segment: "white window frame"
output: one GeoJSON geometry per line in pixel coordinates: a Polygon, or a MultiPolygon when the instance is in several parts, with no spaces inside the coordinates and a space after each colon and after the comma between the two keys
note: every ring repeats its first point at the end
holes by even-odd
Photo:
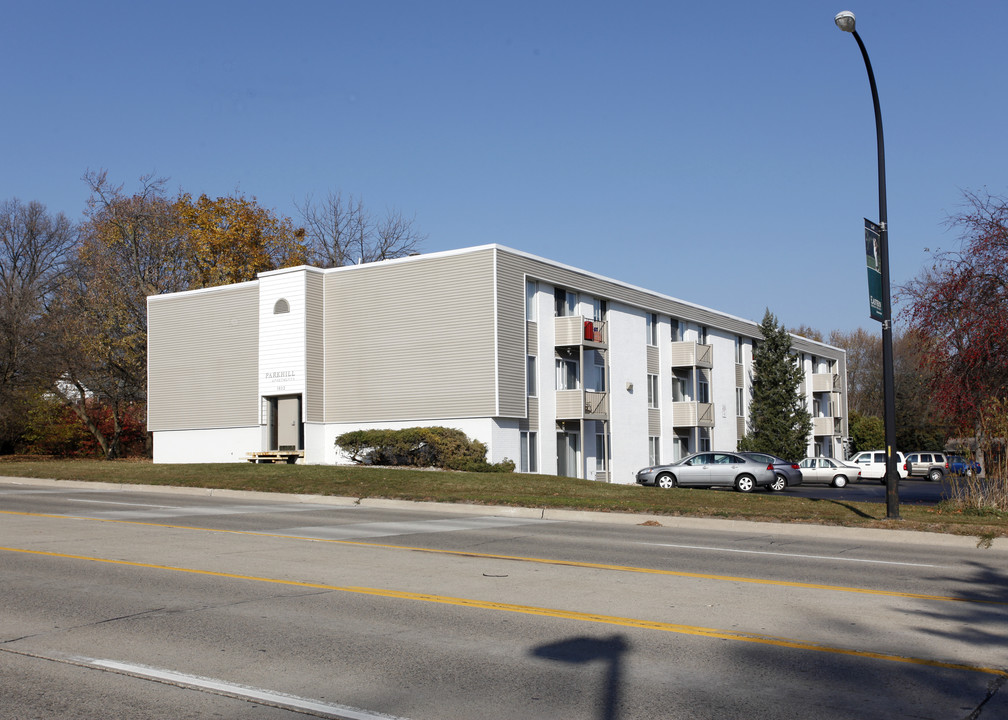
{"type": "Polygon", "coordinates": [[[556,358],[555,371],[556,369],[556,390],[580,390],[580,383],[578,367],[578,361],[574,359],[556,358]],[[567,381],[573,378],[573,386],[567,381]]]}
{"type": "Polygon", "coordinates": [[[647,399],[649,408],[654,409],[658,409],[660,405],[659,400],[659,376],[656,374],[649,374],[647,376],[647,381],[648,395],[647,399]]]}
{"type": "Polygon", "coordinates": [[[660,458],[660,437],[656,436],[648,436],[649,454],[649,460],[648,464],[651,466],[659,465],[661,461],[660,458]]]}
{"type": "Polygon", "coordinates": [[[537,397],[538,378],[537,377],[537,358],[533,355],[527,355],[527,365],[526,369],[527,375],[527,397],[537,397]]]}
{"type": "Polygon", "coordinates": [[[657,346],[658,342],[658,323],[657,314],[653,313],[646,313],[646,333],[647,345],[652,346],[657,346]]]}
{"type": "Polygon", "coordinates": [[[538,294],[538,283],[534,280],[526,280],[526,321],[537,321],[537,316],[538,304],[537,300],[538,294]]]}
{"type": "Polygon", "coordinates": [[[537,431],[521,431],[520,436],[520,461],[519,472],[528,473],[534,473],[538,472],[538,463],[537,458],[538,454],[537,431]]]}

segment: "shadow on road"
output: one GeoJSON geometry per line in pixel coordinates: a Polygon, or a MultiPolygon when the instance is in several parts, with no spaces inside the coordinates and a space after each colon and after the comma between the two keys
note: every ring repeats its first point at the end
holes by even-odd
{"type": "Polygon", "coordinates": [[[587,637],[578,637],[534,648],[533,656],[567,664],[585,664],[600,661],[606,665],[608,670],[604,690],[604,697],[598,717],[601,720],[617,720],[616,711],[622,679],[622,657],[631,647],[622,635],[615,635],[606,639],[587,637]]]}

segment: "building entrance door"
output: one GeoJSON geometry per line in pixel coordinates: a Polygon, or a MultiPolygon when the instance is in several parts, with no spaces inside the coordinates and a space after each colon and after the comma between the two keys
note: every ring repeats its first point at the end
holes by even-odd
{"type": "Polygon", "coordinates": [[[303,449],[303,424],[301,420],[301,395],[292,395],[266,398],[269,405],[268,412],[269,450],[278,451],[290,451],[303,449]]]}

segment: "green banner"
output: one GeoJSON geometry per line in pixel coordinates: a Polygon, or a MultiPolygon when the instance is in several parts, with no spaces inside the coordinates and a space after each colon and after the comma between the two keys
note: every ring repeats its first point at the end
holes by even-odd
{"type": "Polygon", "coordinates": [[[882,285],[881,268],[881,227],[865,218],[865,247],[867,268],[870,311],[871,320],[883,321],[882,285]]]}

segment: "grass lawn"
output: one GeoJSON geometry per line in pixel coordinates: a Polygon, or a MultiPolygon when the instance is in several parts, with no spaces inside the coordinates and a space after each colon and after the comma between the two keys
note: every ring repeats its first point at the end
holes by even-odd
{"type": "Polygon", "coordinates": [[[750,494],[721,490],[680,489],[664,492],[651,487],[609,484],[545,475],[449,472],[426,470],[345,466],[248,464],[156,464],[146,461],[44,460],[18,458],[0,460],[0,476],[11,476],[154,485],[166,485],[367,498],[386,498],[421,501],[577,509],[610,512],[631,512],[666,515],[914,530],[969,535],[984,541],[1008,534],[1008,513],[966,513],[941,505],[934,507],[901,505],[899,520],[887,520],[885,504],[802,498],[760,491],[750,494]]]}

